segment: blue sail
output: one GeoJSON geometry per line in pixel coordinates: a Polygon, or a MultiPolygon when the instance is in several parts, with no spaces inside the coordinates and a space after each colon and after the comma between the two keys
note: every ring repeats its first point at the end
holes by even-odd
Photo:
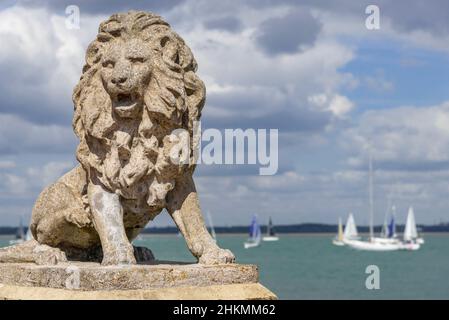
{"type": "Polygon", "coordinates": [[[250,238],[255,239],[260,231],[257,220],[256,215],[254,215],[252,219],[252,220],[250,228],[250,232],[249,234],[250,238]]]}
{"type": "Polygon", "coordinates": [[[256,232],[256,225],[257,223],[256,218],[257,217],[253,216],[252,221],[250,226],[250,230],[249,235],[250,237],[254,237],[254,236],[256,232]]]}
{"type": "Polygon", "coordinates": [[[392,216],[390,223],[388,226],[388,238],[393,238],[395,233],[395,225],[394,216],[392,216]]]}

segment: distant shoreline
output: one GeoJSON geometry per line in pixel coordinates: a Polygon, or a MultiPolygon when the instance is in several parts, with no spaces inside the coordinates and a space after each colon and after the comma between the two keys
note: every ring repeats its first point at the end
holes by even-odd
{"type": "MultiPolygon", "coordinates": [[[[297,232],[291,233],[285,232],[283,233],[277,233],[277,235],[282,236],[311,236],[309,237],[318,236],[327,236],[331,237],[335,236],[336,232],[297,232]]],[[[178,233],[170,232],[165,233],[161,232],[155,232],[147,231],[147,232],[140,234],[144,237],[149,236],[176,236],[178,233]]],[[[215,233],[219,236],[245,236],[249,234],[246,232],[234,233],[226,232],[224,233],[215,233]]],[[[423,233],[423,236],[430,235],[436,235],[436,236],[440,235],[445,236],[449,235],[449,231],[440,232],[437,231],[433,232],[427,232],[423,233]]],[[[10,239],[15,237],[17,233],[12,233],[8,234],[0,234],[0,239],[4,238],[5,239],[10,239]]],[[[370,234],[366,232],[359,233],[361,236],[366,237],[370,234]]],[[[401,233],[399,233],[398,236],[401,237],[401,233]]]]}
{"type": "MultiPolygon", "coordinates": [[[[310,223],[301,223],[303,224],[280,225],[274,225],[274,231],[278,234],[336,234],[338,229],[337,225],[330,224],[310,223]]],[[[216,226],[214,231],[218,234],[248,234],[249,230],[249,226],[244,226],[216,226]]],[[[418,225],[418,232],[426,234],[429,233],[449,233],[449,222],[448,224],[430,225],[418,225]]],[[[164,227],[150,227],[143,230],[141,234],[177,234],[179,231],[177,227],[173,226],[168,226],[164,227]]],[[[0,227],[0,235],[13,235],[18,234],[19,227],[3,226],[5,227],[0,227]]],[[[358,232],[361,234],[368,234],[369,230],[369,226],[358,226],[358,232]]],[[[381,234],[382,226],[377,224],[374,228],[374,234],[381,234]]],[[[398,234],[403,233],[404,229],[404,225],[397,225],[396,230],[398,234]]],[[[264,235],[267,231],[267,225],[261,225],[261,230],[264,235]]],[[[25,234],[28,228],[24,228],[24,232],[25,234]]]]}

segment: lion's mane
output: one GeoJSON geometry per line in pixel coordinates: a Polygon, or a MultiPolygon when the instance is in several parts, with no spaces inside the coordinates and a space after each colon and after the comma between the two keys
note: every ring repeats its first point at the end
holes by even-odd
{"type": "Polygon", "coordinates": [[[124,14],[116,14],[100,24],[98,35],[88,48],[86,55],[86,61],[80,81],[74,90],[73,97],[75,112],[73,120],[73,128],[80,141],[77,151],[77,158],[89,177],[96,176],[106,188],[113,192],[117,192],[125,198],[134,199],[143,195],[149,206],[163,206],[167,192],[174,187],[176,176],[194,168],[193,151],[196,139],[193,135],[195,122],[199,120],[205,100],[205,86],[196,74],[197,64],[190,50],[184,42],[161,17],[150,13],[140,12],[131,12],[124,14]],[[152,63],[152,72],[144,98],[144,108],[138,122],[134,127],[124,126],[124,120],[113,115],[111,99],[102,84],[100,75],[102,55],[107,44],[119,38],[125,41],[137,36],[150,46],[153,55],[148,63],[152,63]],[[189,164],[173,164],[167,159],[168,149],[178,140],[171,132],[181,128],[187,130],[190,136],[189,164]],[[120,144],[114,137],[114,131],[126,130],[131,138],[127,145],[120,144]],[[117,155],[126,152],[130,154],[128,163],[121,163],[117,155]]]}

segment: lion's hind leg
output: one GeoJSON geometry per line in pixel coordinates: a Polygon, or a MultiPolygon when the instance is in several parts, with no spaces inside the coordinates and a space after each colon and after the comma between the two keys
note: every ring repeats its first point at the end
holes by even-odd
{"type": "Polygon", "coordinates": [[[0,263],[35,263],[41,265],[54,265],[58,263],[67,261],[66,255],[62,250],[45,245],[39,244],[36,240],[32,239],[23,243],[8,247],[2,248],[0,250],[0,263]]]}

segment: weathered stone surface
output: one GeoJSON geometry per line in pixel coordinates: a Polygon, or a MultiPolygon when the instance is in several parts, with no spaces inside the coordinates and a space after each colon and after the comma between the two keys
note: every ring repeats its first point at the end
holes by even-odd
{"type": "Polygon", "coordinates": [[[97,291],[80,291],[59,289],[35,287],[24,287],[4,285],[0,284],[0,300],[272,300],[277,299],[276,295],[259,283],[251,283],[247,284],[213,285],[199,288],[195,287],[165,288],[154,289],[97,291]]]}
{"type": "Polygon", "coordinates": [[[205,102],[205,85],[196,74],[197,64],[190,49],[162,18],[152,13],[131,11],[127,13],[115,14],[101,24],[96,39],[89,45],[81,78],[73,93],[74,111],[73,128],[80,141],[76,154],[80,164],[42,192],[34,205],[30,228],[35,240],[0,250],[0,262],[33,262],[44,265],[68,261],[102,261],[103,265],[135,264],[139,261],[151,259],[152,253],[134,249],[130,242],[165,208],[168,212],[184,237],[191,252],[202,264],[232,263],[235,257],[230,251],[218,247],[208,232],[203,219],[193,178],[198,137],[195,128],[205,102]]]}
{"type": "Polygon", "coordinates": [[[82,262],[74,263],[70,262],[51,266],[42,266],[31,263],[6,263],[0,264],[0,283],[4,285],[12,285],[26,287],[43,287],[63,289],[85,290],[124,290],[170,288],[179,287],[202,287],[214,285],[235,284],[249,284],[258,282],[258,271],[256,266],[252,265],[228,264],[220,265],[178,264],[171,262],[158,262],[152,265],[101,266],[97,263],[82,262]]]}

